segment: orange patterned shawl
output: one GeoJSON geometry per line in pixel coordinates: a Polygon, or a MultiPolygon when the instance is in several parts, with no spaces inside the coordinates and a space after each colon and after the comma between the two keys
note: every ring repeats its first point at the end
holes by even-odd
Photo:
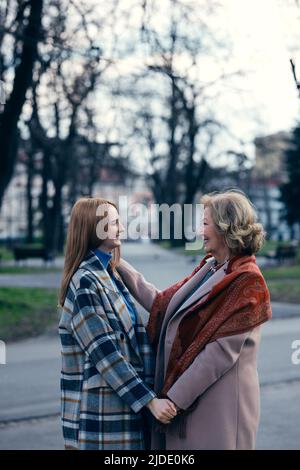
{"type": "MultiPolygon", "coordinates": [[[[269,292],[264,279],[256,262],[255,256],[239,256],[233,257],[229,262],[226,274],[222,280],[214,286],[208,296],[189,307],[184,311],[185,315],[179,325],[171,351],[164,384],[160,396],[166,396],[167,392],[180,376],[190,365],[196,357],[205,347],[209,343],[219,338],[249,331],[272,317],[269,292]]],[[[164,317],[169,303],[174,293],[194,275],[205,264],[208,254],[190,276],[158,294],[153,303],[147,330],[152,346],[157,346],[164,317]]]]}

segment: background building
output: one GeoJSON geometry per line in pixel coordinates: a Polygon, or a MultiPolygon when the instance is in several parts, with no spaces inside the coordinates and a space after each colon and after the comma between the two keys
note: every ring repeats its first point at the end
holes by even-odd
{"type": "Polygon", "coordinates": [[[288,148],[291,136],[290,133],[282,131],[268,136],[257,137],[254,142],[255,146],[255,153],[256,161],[251,173],[251,182],[249,190],[249,194],[256,207],[262,222],[265,227],[270,239],[277,240],[290,240],[290,230],[286,222],[283,217],[283,204],[280,199],[280,187],[287,179],[287,174],[285,166],[285,152],[288,148]]]}

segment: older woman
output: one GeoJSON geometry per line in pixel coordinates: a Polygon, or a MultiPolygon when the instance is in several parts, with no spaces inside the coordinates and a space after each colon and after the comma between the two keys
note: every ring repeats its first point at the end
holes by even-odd
{"type": "Polygon", "coordinates": [[[204,247],[207,254],[190,276],[161,292],[148,282],[123,259],[118,269],[132,294],[151,313],[147,328],[148,334],[156,353],[155,391],[161,396],[170,398],[178,408],[178,415],[168,424],[160,426],[160,433],[154,425],[152,436],[152,449],[253,449],[259,422],[259,383],[257,371],[257,355],[262,324],[271,317],[271,311],[269,291],[254,257],[264,242],[264,232],[261,224],[257,223],[253,206],[242,192],[232,191],[203,196],[204,212],[204,247]]]}

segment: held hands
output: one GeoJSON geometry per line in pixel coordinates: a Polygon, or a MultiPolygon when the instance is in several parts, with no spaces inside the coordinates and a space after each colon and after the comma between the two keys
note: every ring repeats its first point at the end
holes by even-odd
{"type": "Polygon", "coordinates": [[[153,398],[147,405],[148,408],[156,419],[162,423],[165,424],[169,424],[174,417],[176,416],[177,412],[176,406],[173,402],[168,399],[163,399],[153,398]]]}

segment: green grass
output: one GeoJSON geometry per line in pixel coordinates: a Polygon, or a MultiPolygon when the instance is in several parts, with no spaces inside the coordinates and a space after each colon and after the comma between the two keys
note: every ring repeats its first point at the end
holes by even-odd
{"type": "Polygon", "coordinates": [[[0,247],[0,261],[6,261],[13,260],[13,252],[10,250],[4,247],[0,247]]]}
{"type": "Polygon", "coordinates": [[[284,302],[291,303],[296,303],[300,304],[300,265],[294,265],[290,266],[283,266],[261,269],[267,283],[269,290],[270,290],[271,300],[284,302]]]}
{"type": "Polygon", "coordinates": [[[57,324],[58,319],[57,314],[57,300],[58,292],[56,289],[34,288],[6,288],[0,288],[0,339],[6,341],[11,341],[38,335],[44,332],[47,328],[57,324]]]}
{"type": "Polygon", "coordinates": [[[291,266],[281,266],[269,268],[264,268],[263,267],[262,272],[266,280],[298,280],[300,286],[300,265],[293,265],[291,266]]]}
{"type": "MultiPolygon", "coordinates": [[[[260,251],[259,250],[258,256],[266,256],[269,252],[273,252],[275,251],[277,246],[279,243],[279,242],[272,240],[266,240],[263,246],[260,251]]],[[[281,242],[280,244],[282,245],[285,243],[281,242]]]]}
{"type": "Polygon", "coordinates": [[[300,304],[300,284],[299,280],[291,279],[277,280],[268,281],[267,279],[267,284],[270,292],[271,300],[276,301],[290,303],[300,304]]]}

